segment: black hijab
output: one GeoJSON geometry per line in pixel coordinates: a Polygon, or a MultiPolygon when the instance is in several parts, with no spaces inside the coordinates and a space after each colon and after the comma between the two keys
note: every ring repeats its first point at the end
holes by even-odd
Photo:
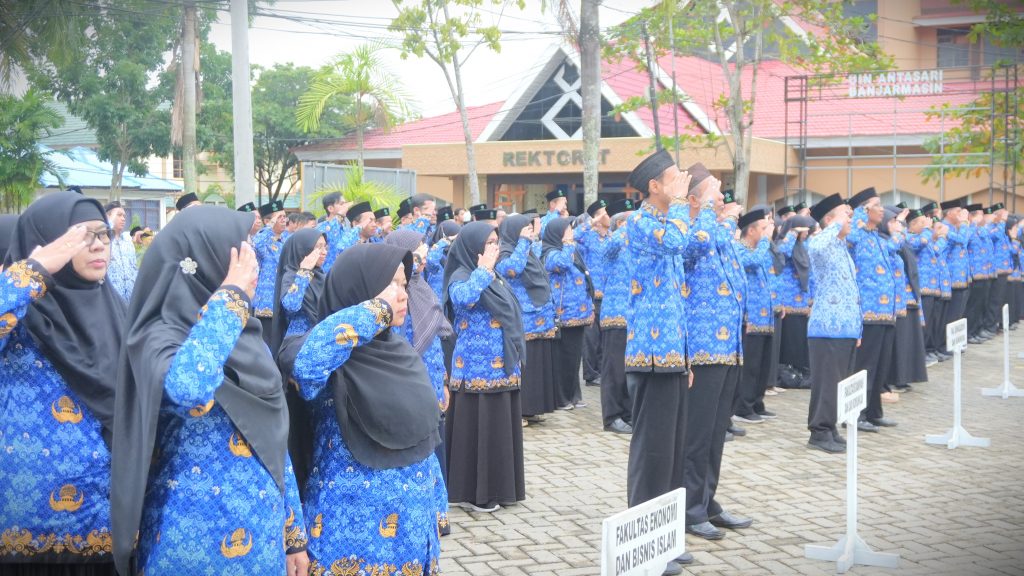
{"type": "MultiPolygon", "coordinates": [[[[564,247],[563,238],[566,229],[570,226],[572,219],[563,217],[554,219],[549,222],[545,228],[542,237],[542,251],[541,260],[545,262],[551,252],[561,251],[564,247]]],[[[585,276],[587,292],[591,300],[594,296],[594,290],[592,281],[588,269],[581,256],[578,249],[575,249],[573,258],[575,267],[585,276]]]]}
{"type": "MultiPolygon", "coordinates": [[[[277,270],[275,285],[270,340],[270,349],[276,357],[287,332],[289,320],[280,302],[286,286],[290,287],[293,283],[301,263],[313,250],[317,242],[325,234],[314,228],[303,228],[290,235],[283,246],[277,270]]],[[[318,302],[323,289],[324,273],[320,265],[313,268],[313,276],[304,294],[301,311],[310,321],[310,325],[314,325],[319,321],[318,310],[318,302]]]]}
{"type": "MultiPolygon", "coordinates": [[[[791,257],[802,291],[806,292],[809,288],[809,283],[810,261],[805,241],[797,238],[795,242],[791,257]]],[[[808,234],[818,225],[813,218],[806,216],[795,215],[784,221],[780,227],[779,236],[780,241],[783,240],[792,228],[803,227],[808,228],[808,234]]]]}
{"type": "Polygon", "coordinates": [[[16,224],[19,216],[15,214],[4,214],[0,216],[0,265],[3,262],[9,247],[11,243],[16,224]]]}
{"type": "MultiPolygon", "coordinates": [[[[109,445],[113,428],[114,394],[114,381],[118,373],[118,356],[122,346],[126,313],[124,302],[106,282],[87,282],[76,274],[70,262],[53,275],[53,282],[46,295],[31,304],[23,322],[36,345],[70,387],[102,425],[103,438],[109,445]]],[[[67,232],[72,225],[92,220],[107,222],[100,202],[69,191],[61,191],[48,194],[33,202],[17,220],[4,261],[4,268],[27,258],[36,247],[49,244],[67,232]]]]}
{"type": "Polygon", "coordinates": [[[431,244],[436,244],[441,238],[449,238],[458,234],[461,226],[453,220],[446,220],[439,223],[436,227],[434,231],[431,244]]]}
{"type": "MultiPolygon", "coordinates": [[[[441,440],[438,432],[439,414],[435,393],[422,360],[405,338],[386,328],[372,340],[353,349],[349,358],[329,377],[335,412],[345,444],[358,462],[373,469],[383,469],[403,467],[421,461],[432,453],[441,440]]],[[[331,314],[373,299],[387,287],[399,266],[404,266],[407,279],[412,269],[412,254],[401,248],[385,244],[357,244],[341,253],[328,275],[319,307],[320,317],[327,321],[331,314]]],[[[282,364],[290,368],[309,334],[287,338],[281,352],[282,364]]],[[[314,443],[311,438],[302,445],[312,453],[314,443]]]]}
{"type": "MultiPolygon", "coordinates": [[[[196,322],[200,310],[224,280],[229,264],[230,250],[245,241],[252,223],[252,215],[214,206],[196,206],[180,213],[155,237],[140,268],[128,314],[130,322],[120,360],[115,407],[111,497],[114,556],[119,572],[126,574],[140,520],[152,458],[165,377],[174,357],[196,322]],[[191,275],[181,264],[187,257],[196,265],[191,275]]],[[[283,492],[285,455],[288,437],[288,415],[280,375],[262,337],[261,323],[251,315],[224,366],[225,379],[215,392],[215,398],[283,492]]]]}
{"type": "MultiPolygon", "coordinates": [[[[551,300],[551,291],[548,276],[543,266],[532,250],[528,250],[527,264],[520,278],[534,306],[541,307],[551,300]]],[[[500,245],[498,261],[504,260],[512,255],[518,243],[522,229],[531,224],[532,219],[525,215],[519,214],[507,216],[498,229],[498,234],[500,245]]]]}
{"type": "MultiPolygon", "coordinates": [[[[436,295],[424,278],[421,271],[413,271],[408,284],[409,306],[413,330],[413,347],[421,357],[430,346],[436,336],[445,338],[453,334],[452,328],[441,308],[436,295]]],[[[416,250],[424,240],[423,234],[411,229],[398,229],[388,234],[383,242],[411,252],[416,250]]]]}
{"type": "MultiPolygon", "coordinates": [[[[479,302],[500,325],[502,330],[504,370],[510,376],[525,357],[525,339],[521,315],[521,309],[517,298],[503,280],[496,277],[481,294],[479,302]]],[[[484,250],[487,239],[494,229],[491,224],[484,222],[471,222],[463,226],[456,240],[451,247],[445,269],[442,296],[442,301],[445,312],[450,321],[454,322],[454,308],[450,300],[449,288],[452,283],[467,280],[478,267],[477,260],[484,250]]]]}

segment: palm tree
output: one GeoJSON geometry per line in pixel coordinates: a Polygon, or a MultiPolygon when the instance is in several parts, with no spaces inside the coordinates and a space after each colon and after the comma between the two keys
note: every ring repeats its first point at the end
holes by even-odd
{"type": "Polygon", "coordinates": [[[61,62],[70,61],[83,41],[81,11],[71,0],[0,0],[0,88],[10,88],[19,69],[30,67],[34,59],[40,57],[61,62]]]}
{"type": "Polygon", "coordinates": [[[384,46],[378,43],[360,45],[353,52],[338,55],[317,74],[306,93],[300,97],[296,113],[296,121],[299,128],[307,133],[318,130],[321,116],[326,106],[333,101],[341,104],[342,114],[347,125],[355,130],[359,168],[364,167],[363,144],[365,130],[372,128],[387,130],[410,114],[407,98],[395,76],[386,69],[380,58],[384,46]]]}
{"type": "MultiPolygon", "coordinates": [[[[375,209],[389,207],[393,214],[404,196],[393,186],[372,180],[365,180],[363,167],[358,166],[350,166],[346,171],[344,181],[325,185],[319,188],[311,197],[311,202],[318,206],[322,197],[333,192],[340,192],[347,201],[354,202],[370,202],[375,209]]],[[[322,214],[323,210],[317,210],[318,215],[322,214]]]]}

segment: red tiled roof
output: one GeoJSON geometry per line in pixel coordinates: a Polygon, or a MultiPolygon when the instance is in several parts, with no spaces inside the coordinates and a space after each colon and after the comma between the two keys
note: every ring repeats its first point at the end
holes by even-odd
{"type": "MultiPolygon", "coordinates": [[[[928,120],[924,111],[944,104],[959,105],[969,102],[977,95],[970,90],[973,85],[946,81],[946,94],[905,97],[846,98],[843,85],[808,102],[807,137],[831,137],[935,134],[954,125],[951,121],[928,120]]],[[[676,79],[679,86],[724,134],[731,133],[730,124],[723,110],[716,109],[715,104],[720,96],[729,92],[728,83],[719,64],[699,57],[675,57],[676,79]]],[[[802,75],[800,70],[779,61],[765,61],[759,66],[753,128],[754,137],[781,139],[786,136],[784,89],[785,76],[802,75]]],[[[364,136],[364,149],[400,149],[403,145],[462,142],[463,136],[459,112],[421,119],[393,128],[389,133],[374,129],[364,136]]],[[[648,75],[633,61],[625,59],[620,62],[603,61],[602,79],[623,100],[636,96],[645,97],[649,84],[648,75]]],[[[516,103],[497,102],[468,108],[471,133],[475,141],[498,112],[516,103]]],[[[301,147],[303,151],[355,149],[355,139],[353,135],[342,139],[327,141],[301,147]]],[[[679,106],[679,130],[681,134],[703,134],[704,130],[683,106],[679,106]]],[[[662,105],[657,109],[662,134],[672,134],[672,105],[662,105]]],[[[653,130],[653,114],[648,106],[634,111],[642,123],[653,130]]],[[[745,98],[749,98],[752,69],[748,67],[743,74],[742,82],[745,98]]],[[[657,64],[667,76],[671,69],[671,56],[662,56],[657,64]]],[[[791,139],[797,136],[798,126],[792,122],[789,132],[791,139]]],[[[796,114],[799,108],[792,103],[789,113],[796,114]]]]}
{"type": "MultiPolygon", "coordinates": [[[[460,115],[457,110],[443,115],[420,119],[395,127],[387,132],[375,129],[364,134],[364,150],[385,149],[397,149],[406,144],[424,144],[460,142],[464,139],[460,115]]],[[[503,102],[496,102],[480,106],[467,107],[471,134],[475,140],[502,106],[503,102]]],[[[298,148],[303,151],[355,149],[356,145],[355,134],[343,138],[321,142],[298,148]]]]}
{"type": "MultiPolygon", "coordinates": [[[[974,99],[973,84],[945,81],[945,94],[903,97],[846,98],[844,94],[845,83],[809,99],[807,133],[808,137],[841,137],[851,135],[909,135],[938,133],[941,129],[939,120],[928,120],[924,112],[934,106],[964,104],[974,99]]],[[[786,134],[785,101],[785,77],[803,74],[799,70],[779,61],[766,61],[759,66],[753,124],[754,136],[781,140],[786,134]]],[[[716,122],[723,133],[730,133],[730,125],[724,111],[715,108],[714,104],[720,94],[729,94],[728,82],[719,64],[695,57],[676,57],[677,81],[682,89],[716,122]]],[[[744,97],[749,99],[752,69],[748,68],[742,75],[744,97]]],[[[671,64],[670,56],[659,59],[659,66],[666,71],[671,64]]],[[[798,127],[794,123],[790,127],[790,137],[796,136],[798,127]]],[[[790,115],[798,113],[797,104],[790,104],[790,115]]],[[[954,125],[947,119],[944,128],[954,125]]]]}

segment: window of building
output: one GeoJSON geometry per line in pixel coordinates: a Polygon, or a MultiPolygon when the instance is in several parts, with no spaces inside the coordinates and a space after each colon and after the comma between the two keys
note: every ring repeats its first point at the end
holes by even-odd
{"type": "Polygon", "coordinates": [[[981,42],[981,48],[983,52],[983,62],[985,66],[992,66],[999,62],[1009,62],[1020,63],[1024,62],[1024,48],[1019,46],[1015,47],[1009,46],[998,46],[992,43],[988,37],[984,37],[981,42]]]}
{"type": "Polygon", "coordinates": [[[179,179],[183,178],[183,165],[182,158],[176,155],[172,157],[172,178],[179,179]]]}
{"type": "Polygon", "coordinates": [[[162,208],[161,200],[139,199],[122,200],[126,213],[126,229],[133,227],[133,223],[136,217],[138,218],[138,225],[144,227],[148,227],[155,231],[159,229],[160,225],[160,211],[162,208]]]}
{"type": "Polygon", "coordinates": [[[939,28],[937,32],[937,64],[939,68],[963,67],[971,65],[971,45],[969,41],[967,29],[955,29],[939,28]]]}
{"type": "Polygon", "coordinates": [[[878,13],[878,0],[858,0],[855,2],[845,2],[843,6],[844,17],[847,18],[859,17],[864,19],[864,29],[856,36],[863,42],[874,42],[878,40],[878,32],[876,20],[872,17],[878,13]]]}

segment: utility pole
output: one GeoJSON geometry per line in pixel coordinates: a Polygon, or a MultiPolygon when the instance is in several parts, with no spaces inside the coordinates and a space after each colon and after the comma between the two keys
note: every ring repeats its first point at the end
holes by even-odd
{"type": "Polygon", "coordinates": [[[248,30],[248,0],[231,0],[232,60],[232,87],[235,196],[236,206],[255,200],[253,137],[251,102],[248,30]]]}
{"type": "Polygon", "coordinates": [[[599,9],[600,0],[582,0],[579,34],[579,43],[581,59],[581,79],[584,180],[584,206],[588,205],[598,200],[599,182],[599,148],[602,119],[601,112],[601,71],[599,9]]]}
{"type": "Polygon", "coordinates": [[[660,134],[660,130],[657,106],[657,97],[651,50],[650,45],[650,41],[645,22],[641,22],[641,27],[644,41],[649,80],[650,97],[653,123],[655,135],[656,150],[663,150],[660,134]]]}
{"type": "Polygon", "coordinates": [[[197,105],[196,72],[196,5],[192,2],[187,2],[184,7],[184,15],[182,41],[181,47],[183,91],[183,120],[182,161],[184,188],[185,193],[198,193],[198,183],[196,161],[196,127],[197,105]]]}

